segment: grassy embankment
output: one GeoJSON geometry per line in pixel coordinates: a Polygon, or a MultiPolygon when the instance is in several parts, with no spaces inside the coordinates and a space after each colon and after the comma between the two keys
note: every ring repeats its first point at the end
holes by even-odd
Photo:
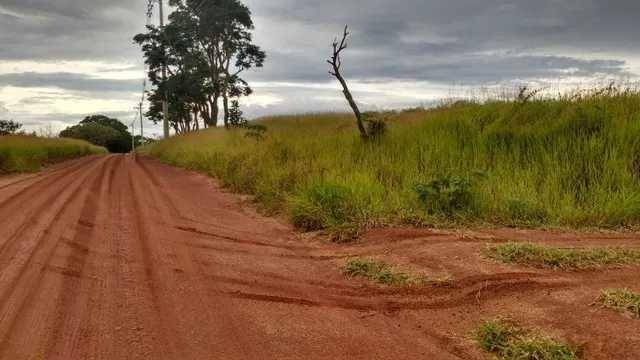
{"type": "Polygon", "coordinates": [[[257,202],[265,211],[286,213],[295,225],[305,230],[328,229],[336,233],[349,235],[357,228],[395,223],[422,225],[446,224],[487,224],[513,226],[634,227],[640,226],[640,95],[631,92],[612,95],[595,95],[547,100],[457,104],[432,110],[408,111],[390,115],[388,131],[380,141],[365,143],[358,139],[351,116],[333,114],[277,117],[260,120],[270,129],[262,142],[245,136],[244,132],[214,129],[157,143],[146,150],[152,155],[170,164],[209,173],[235,192],[254,194],[257,202]]]}
{"type": "Polygon", "coordinates": [[[73,158],[84,156],[92,154],[105,153],[105,149],[95,146],[83,141],[70,139],[51,139],[28,136],[2,136],[0,139],[0,173],[25,172],[37,171],[44,165],[73,158]]]}

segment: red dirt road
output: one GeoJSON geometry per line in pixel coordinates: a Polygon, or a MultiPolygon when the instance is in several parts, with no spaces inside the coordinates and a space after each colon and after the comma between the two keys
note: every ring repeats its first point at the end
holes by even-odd
{"type": "Polygon", "coordinates": [[[481,258],[478,251],[488,242],[521,239],[574,246],[601,245],[640,246],[637,234],[584,236],[503,230],[484,233],[441,233],[424,230],[385,230],[370,233],[360,244],[340,246],[300,237],[283,223],[259,216],[241,205],[237,197],[217,189],[207,177],[162,165],[150,159],[115,156],[83,158],[62,164],[37,175],[0,179],[0,359],[484,359],[468,335],[483,317],[510,316],[528,326],[543,328],[560,338],[581,346],[587,359],[640,359],[640,320],[590,306],[602,287],[628,287],[640,291],[640,267],[585,272],[567,273],[500,265],[481,258]],[[451,278],[446,282],[413,289],[391,289],[343,277],[339,265],[353,255],[376,257],[431,276],[451,278]]]}

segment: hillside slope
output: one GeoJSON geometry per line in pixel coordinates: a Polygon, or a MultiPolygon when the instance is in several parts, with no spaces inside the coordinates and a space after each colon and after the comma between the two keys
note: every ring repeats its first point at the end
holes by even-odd
{"type": "Polygon", "coordinates": [[[350,116],[334,114],[278,117],[260,120],[269,130],[264,140],[246,137],[244,131],[213,129],[157,143],[145,151],[167,163],[207,173],[219,179],[223,185],[234,191],[253,195],[263,211],[286,213],[296,225],[305,230],[328,229],[343,235],[366,226],[405,223],[424,225],[460,223],[517,226],[634,227],[640,224],[640,95],[632,93],[601,94],[546,100],[495,102],[483,104],[462,102],[431,110],[416,110],[389,114],[388,131],[380,141],[365,144],[359,139],[350,116]]]}

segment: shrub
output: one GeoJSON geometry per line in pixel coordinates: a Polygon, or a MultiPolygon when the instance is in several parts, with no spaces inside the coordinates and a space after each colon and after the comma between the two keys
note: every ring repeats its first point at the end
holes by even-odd
{"type": "Polygon", "coordinates": [[[419,199],[424,205],[430,214],[444,214],[450,216],[462,211],[469,210],[473,201],[472,183],[469,178],[454,176],[449,176],[436,179],[426,184],[417,184],[414,189],[417,192],[419,199]]]}

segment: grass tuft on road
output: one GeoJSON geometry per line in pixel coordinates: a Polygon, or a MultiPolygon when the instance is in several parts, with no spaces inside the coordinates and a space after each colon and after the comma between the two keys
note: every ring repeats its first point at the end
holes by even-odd
{"type": "Polygon", "coordinates": [[[489,320],[480,325],[474,334],[476,340],[481,348],[486,351],[492,353],[502,360],[574,360],[579,359],[578,352],[575,348],[571,346],[558,341],[548,336],[521,328],[511,322],[504,320],[489,320]]]}
{"type": "Polygon", "coordinates": [[[421,280],[410,275],[396,270],[391,266],[389,264],[371,259],[354,259],[347,262],[344,266],[344,273],[352,277],[362,277],[385,285],[394,286],[405,286],[419,283],[421,280]]]}
{"type": "Polygon", "coordinates": [[[494,259],[504,263],[524,265],[543,268],[550,268],[564,270],[570,270],[589,269],[607,266],[618,266],[636,264],[640,264],[640,251],[620,248],[605,248],[571,249],[543,246],[527,243],[509,243],[500,245],[487,247],[483,252],[486,257],[494,259]]]}
{"type": "Polygon", "coordinates": [[[629,289],[609,289],[607,290],[603,290],[597,300],[596,303],[604,307],[613,309],[622,312],[628,312],[640,319],[640,293],[633,292],[629,289]]]}
{"type": "Polygon", "coordinates": [[[88,155],[106,153],[105,149],[88,143],[84,141],[71,139],[43,138],[32,136],[0,136],[0,172],[8,173],[21,172],[32,172],[40,170],[42,166],[53,163],[65,160],[88,155]]]}

